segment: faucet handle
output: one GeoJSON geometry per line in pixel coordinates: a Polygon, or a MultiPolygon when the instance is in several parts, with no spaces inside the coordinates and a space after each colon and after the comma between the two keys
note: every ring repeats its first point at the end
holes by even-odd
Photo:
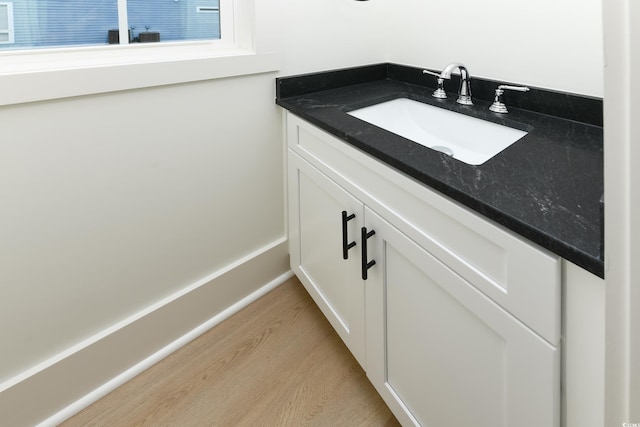
{"type": "Polygon", "coordinates": [[[423,69],[423,74],[428,74],[437,77],[437,89],[433,92],[432,96],[436,98],[443,99],[447,98],[446,92],[444,89],[444,79],[441,75],[440,73],[433,72],[425,69],[424,71],[423,69]]]}
{"type": "Polygon", "coordinates": [[[530,90],[528,87],[522,86],[503,85],[499,85],[495,91],[495,95],[494,100],[492,104],[489,108],[491,111],[504,114],[508,113],[508,110],[506,106],[502,101],[502,95],[504,94],[504,90],[510,90],[522,92],[526,92],[530,90]]]}
{"type": "Polygon", "coordinates": [[[497,89],[498,90],[506,90],[504,89],[510,90],[524,92],[526,92],[530,90],[528,87],[523,86],[503,85],[499,85],[497,89]]]}

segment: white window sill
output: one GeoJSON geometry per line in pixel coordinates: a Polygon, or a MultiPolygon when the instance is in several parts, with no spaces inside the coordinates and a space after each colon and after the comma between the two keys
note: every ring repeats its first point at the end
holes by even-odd
{"type": "Polygon", "coordinates": [[[160,44],[152,46],[115,46],[92,50],[78,50],[7,52],[0,54],[0,105],[6,105],[158,86],[277,71],[282,63],[278,53],[257,53],[243,49],[213,50],[196,43],[192,45],[171,44],[160,44]]]}

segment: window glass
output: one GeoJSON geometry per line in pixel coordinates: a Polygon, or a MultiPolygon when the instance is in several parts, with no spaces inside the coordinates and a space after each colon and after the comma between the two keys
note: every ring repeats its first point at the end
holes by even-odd
{"type": "Polygon", "coordinates": [[[71,46],[102,45],[119,43],[118,20],[118,9],[127,11],[127,18],[129,29],[129,43],[148,42],[220,39],[220,21],[219,0],[15,0],[11,2],[0,2],[0,5],[7,4],[12,6],[13,33],[9,41],[9,31],[3,28],[3,22],[8,22],[10,18],[5,15],[9,9],[0,7],[0,50],[8,50],[71,46]]]}
{"type": "Polygon", "coordinates": [[[131,31],[131,38],[133,42],[156,41],[172,41],[220,39],[220,23],[219,0],[163,0],[159,1],[139,0],[128,0],[127,5],[129,27],[131,31]]]}
{"type": "Polygon", "coordinates": [[[14,0],[13,5],[14,43],[0,45],[0,49],[18,49],[61,46],[103,44],[107,43],[107,32],[109,28],[117,28],[117,3],[112,0],[95,0],[88,2],[84,0],[14,0]]]}

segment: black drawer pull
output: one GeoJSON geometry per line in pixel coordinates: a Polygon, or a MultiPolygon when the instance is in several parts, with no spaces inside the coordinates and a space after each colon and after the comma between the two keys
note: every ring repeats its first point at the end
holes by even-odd
{"type": "Polygon", "coordinates": [[[347,211],[342,211],[342,241],[343,255],[343,259],[348,260],[348,250],[356,245],[356,241],[348,242],[347,222],[355,218],[355,214],[347,215],[347,211]]]}
{"type": "Polygon", "coordinates": [[[375,260],[368,261],[367,244],[367,239],[376,234],[374,229],[368,232],[366,227],[361,227],[362,249],[362,279],[367,281],[368,277],[368,269],[376,264],[375,260]]]}

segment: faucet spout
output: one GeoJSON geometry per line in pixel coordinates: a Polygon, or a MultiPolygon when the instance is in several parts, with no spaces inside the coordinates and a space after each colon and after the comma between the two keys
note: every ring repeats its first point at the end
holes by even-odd
{"type": "Polygon", "coordinates": [[[464,73],[464,74],[468,75],[468,72],[466,68],[463,64],[459,63],[451,63],[444,68],[440,74],[441,78],[449,79],[451,76],[452,72],[459,68],[461,75],[464,73]]]}
{"type": "Polygon", "coordinates": [[[463,64],[459,63],[452,63],[447,65],[440,74],[440,78],[446,79],[450,79],[451,75],[454,70],[458,69],[460,73],[460,85],[459,94],[457,102],[464,105],[473,105],[471,94],[470,80],[470,76],[467,69],[463,64]]]}

